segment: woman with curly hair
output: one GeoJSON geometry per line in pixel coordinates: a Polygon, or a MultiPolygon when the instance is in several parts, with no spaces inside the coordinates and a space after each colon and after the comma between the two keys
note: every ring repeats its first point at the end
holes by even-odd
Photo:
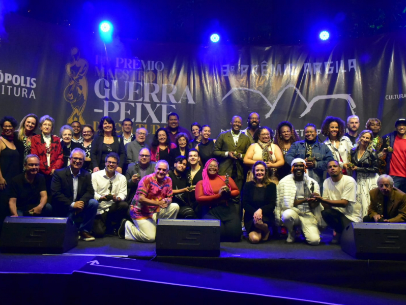
{"type": "Polygon", "coordinates": [[[363,130],[356,140],[356,145],[351,151],[351,163],[344,164],[344,167],[348,170],[352,171],[353,177],[357,183],[357,202],[362,204],[362,218],[368,214],[368,209],[370,202],[370,198],[369,191],[377,187],[378,171],[378,158],[375,149],[372,148],[370,144],[373,137],[373,132],[369,130],[363,130]]]}
{"type": "Polygon", "coordinates": [[[117,168],[117,172],[123,173],[123,168],[126,157],[124,143],[121,139],[117,137],[115,123],[113,119],[109,116],[105,116],[101,118],[98,127],[98,136],[93,140],[91,150],[91,167],[93,168],[93,172],[96,172],[105,168],[105,160],[106,156],[112,152],[118,153],[119,157],[119,163],[117,168]]]}
{"type": "Polygon", "coordinates": [[[187,160],[189,152],[189,141],[188,136],[184,133],[178,133],[175,138],[176,143],[177,147],[173,149],[170,150],[170,154],[169,155],[170,161],[169,163],[171,168],[174,166],[175,160],[178,156],[185,156],[187,160]]]}
{"type": "MultiPolygon", "coordinates": [[[[274,144],[278,146],[281,150],[284,157],[290,148],[293,143],[301,140],[299,136],[293,126],[289,121],[283,121],[278,124],[276,130],[274,140],[274,144]]],[[[285,162],[285,164],[277,170],[277,173],[279,180],[290,174],[291,168],[289,164],[285,162]]]]}
{"type": "MultiPolygon", "coordinates": [[[[341,168],[343,168],[343,164],[347,163],[349,162],[348,158],[351,150],[353,146],[350,139],[346,136],[344,136],[345,132],[345,125],[344,121],[337,117],[327,116],[323,122],[321,128],[321,132],[326,138],[324,144],[328,146],[335,160],[339,162],[341,168]]],[[[346,170],[344,168],[343,173],[346,174],[346,170]]]]}
{"type": "Polygon", "coordinates": [[[170,152],[171,150],[177,148],[176,144],[172,143],[168,132],[165,128],[159,128],[156,132],[153,139],[151,146],[151,161],[158,162],[156,161],[162,160],[166,160],[168,163],[171,162],[170,157],[170,152]]]}
{"type": "MultiPolygon", "coordinates": [[[[268,169],[270,178],[273,183],[278,184],[278,179],[276,176],[276,170],[281,167],[284,163],[284,158],[280,148],[274,144],[272,140],[274,135],[273,131],[268,127],[264,126],[259,128],[258,128],[254,134],[254,139],[255,143],[251,144],[246,153],[243,162],[251,167],[253,165],[258,161],[264,161],[268,169]]],[[[247,177],[247,182],[252,180],[253,176],[251,170],[247,177]]]]}

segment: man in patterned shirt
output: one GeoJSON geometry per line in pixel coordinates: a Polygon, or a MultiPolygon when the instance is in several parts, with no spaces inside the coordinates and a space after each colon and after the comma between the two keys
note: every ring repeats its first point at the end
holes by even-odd
{"type": "Polygon", "coordinates": [[[130,215],[133,222],[123,219],[118,233],[120,238],[124,238],[127,240],[135,240],[141,242],[155,242],[157,219],[175,219],[179,210],[179,205],[172,202],[172,182],[171,178],[166,176],[169,170],[169,164],[164,160],[159,160],[156,165],[154,173],[146,176],[140,180],[136,193],[130,207],[130,215]]]}

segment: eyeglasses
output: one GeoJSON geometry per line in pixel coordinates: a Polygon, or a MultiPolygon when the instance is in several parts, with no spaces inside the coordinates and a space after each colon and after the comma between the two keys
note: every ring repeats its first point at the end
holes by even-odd
{"type": "Polygon", "coordinates": [[[151,156],[149,155],[138,155],[142,158],[145,158],[143,157],[148,158],[151,156]]]}
{"type": "Polygon", "coordinates": [[[70,158],[73,160],[78,162],[82,162],[83,160],[83,158],[70,158]]]}
{"type": "Polygon", "coordinates": [[[138,135],[146,136],[146,133],[137,132],[138,135]]]}

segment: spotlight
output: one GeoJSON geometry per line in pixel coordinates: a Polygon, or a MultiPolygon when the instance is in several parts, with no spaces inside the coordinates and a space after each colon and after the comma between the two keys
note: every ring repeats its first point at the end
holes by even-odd
{"type": "Polygon", "coordinates": [[[214,43],[215,43],[219,42],[220,38],[221,37],[217,34],[215,33],[210,36],[210,40],[214,43]]]}
{"type": "Polygon", "coordinates": [[[330,34],[329,33],[328,31],[322,31],[321,33],[320,31],[319,37],[320,39],[325,41],[325,40],[329,39],[330,34]]]}
{"type": "Polygon", "coordinates": [[[111,22],[107,21],[102,21],[99,26],[99,30],[102,41],[106,43],[110,43],[112,40],[112,39],[114,28],[111,22]]]}
{"type": "Polygon", "coordinates": [[[101,31],[106,33],[106,32],[110,31],[111,27],[111,23],[107,21],[103,21],[100,25],[100,29],[101,31]]]}

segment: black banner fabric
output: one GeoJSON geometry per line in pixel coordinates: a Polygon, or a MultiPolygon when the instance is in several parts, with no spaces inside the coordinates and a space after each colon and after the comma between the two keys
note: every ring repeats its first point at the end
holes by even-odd
{"type": "Polygon", "coordinates": [[[0,43],[0,91],[1,115],[12,115],[19,121],[28,113],[52,116],[56,122],[54,133],[58,135],[58,128],[75,120],[96,126],[102,116],[111,115],[120,131],[120,121],[127,117],[133,119],[135,128],[145,126],[151,134],[159,127],[166,126],[168,113],[175,112],[180,115],[180,124],[189,129],[192,122],[211,125],[213,138],[222,130],[228,129],[232,115],[241,115],[245,126],[249,112],[259,112],[262,124],[274,129],[280,121],[290,120],[303,137],[303,126],[310,121],[320,127],[326,115],[340,116],[344,121],[351,114],[359,115],[362,131],[368,118],[375,117],[383,122],[381,134],[392,131],[397,118],[405,116],[406,86],[404,77],[406,54],[405,34],[400,32],[364,39],[334,43],[307,45],[258,47],[214,44],[205,46],[149,43],[115,38],[111,44],[103,44],[97,32],[89,34],[24,18],[10,13],[5,19],[5,26],[8,36],[0,43]]]}

